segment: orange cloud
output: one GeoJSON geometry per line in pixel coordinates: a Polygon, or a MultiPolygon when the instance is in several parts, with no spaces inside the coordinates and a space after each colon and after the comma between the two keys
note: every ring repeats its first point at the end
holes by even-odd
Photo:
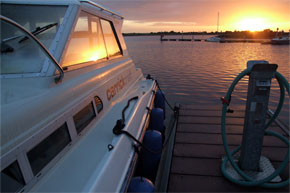
{"type": "Polygon", "coordinates": [[[252,26],[250,30],[259,30],[263,28],[268,28],[275,30],[277,27],[284,31],[288,31],[290,26],[289,17],[289,0],[177,0],[96,0],[95,1],[121,13],[125,17],[125,21],[123,31],[126,32],[172,31],[216,31],[217,19],[217,13],[220,12],[219,29],[223,31],[230,30],[246,30],[247,21],[252,26]]]}

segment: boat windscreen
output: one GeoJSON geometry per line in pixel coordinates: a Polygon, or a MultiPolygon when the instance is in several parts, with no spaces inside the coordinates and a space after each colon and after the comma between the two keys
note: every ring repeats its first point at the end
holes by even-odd
{"type": "MultiPolygon", "coordinates": [[[[44,61],[47,58],[39,46],[18,28],[1,20],[1,74],[11,74],[34,73],[41,71],[44,61]]],[[[54,39],[58,29],[63,20],[64,15],[67,7],[65,6],[30,5],[1,4],[1,15],[13,20],[24,27],[40,40],[48,50],[54,39]]]]}

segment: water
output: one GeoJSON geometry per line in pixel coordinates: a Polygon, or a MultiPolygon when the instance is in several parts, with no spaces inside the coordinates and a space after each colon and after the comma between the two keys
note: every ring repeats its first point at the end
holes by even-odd
{"type": "MultiPolygon", "coordinates": [[[[208,106],[221,106],[220,97],[225,96],[226,92],[233,80],[240,72],[246,68],[246,64],[248,60],[265,60],[279,65],[278,70],[289,82],[289,50],[290,46],[282,46],[264,45],[257,43],[228,43],[194,42],[160,42],[158,36],[136,36],[134,37],[125,37],[129,53],[137,67],[141,68],[144,74],[149,74],[157,80],[171,103],[194,104],[208,106]]],[[[231,108],[245,108],[247,93],[248,78],[242,79],[232,95],[231,108]]],[[[277,81],[273,80],[271,92],[269,108],[275,110],[276,105],[280,95],[277,81]]],[[[287,97],[282,112],[279,118],[289,125],[289,97],[287,97]]],[[[197,38],[205,38],[203,37],[194,37],[197,38]]]]}

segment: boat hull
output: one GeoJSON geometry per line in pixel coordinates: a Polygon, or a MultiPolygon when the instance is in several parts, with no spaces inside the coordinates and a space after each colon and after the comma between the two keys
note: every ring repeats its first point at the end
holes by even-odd
{"type": "Polygon", "coordinates": [[[271,44],[274,45],[289,45],[290,41],[290,40],[271,40],[271,44]]]}

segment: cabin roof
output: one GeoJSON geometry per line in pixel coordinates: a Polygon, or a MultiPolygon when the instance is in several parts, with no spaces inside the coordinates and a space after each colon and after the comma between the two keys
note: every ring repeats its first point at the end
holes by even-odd
{"type": "Polygon", "coordinates": [[[123,18],[124,17],[120,15],[120,13],[111,10],[93,1],[87,0],[51,0],[47,1],[39,0],[4,0],[0,1],[3,3],[16,4],[29,4],[46,5],[79,5],[82,3],[87,3],[96,7],[101,10],[105,11],[111,14],[120,17],[122,20],[123,18]]]}
{"type": "Polygon", "coordinates": [[[46,5],[69,5],[73,4],[80,5],[80,2],[77,0],[51,0],[47,1],[39,0],[2,0],[2,3],[17,4],[29,4],[46,5]]]}

